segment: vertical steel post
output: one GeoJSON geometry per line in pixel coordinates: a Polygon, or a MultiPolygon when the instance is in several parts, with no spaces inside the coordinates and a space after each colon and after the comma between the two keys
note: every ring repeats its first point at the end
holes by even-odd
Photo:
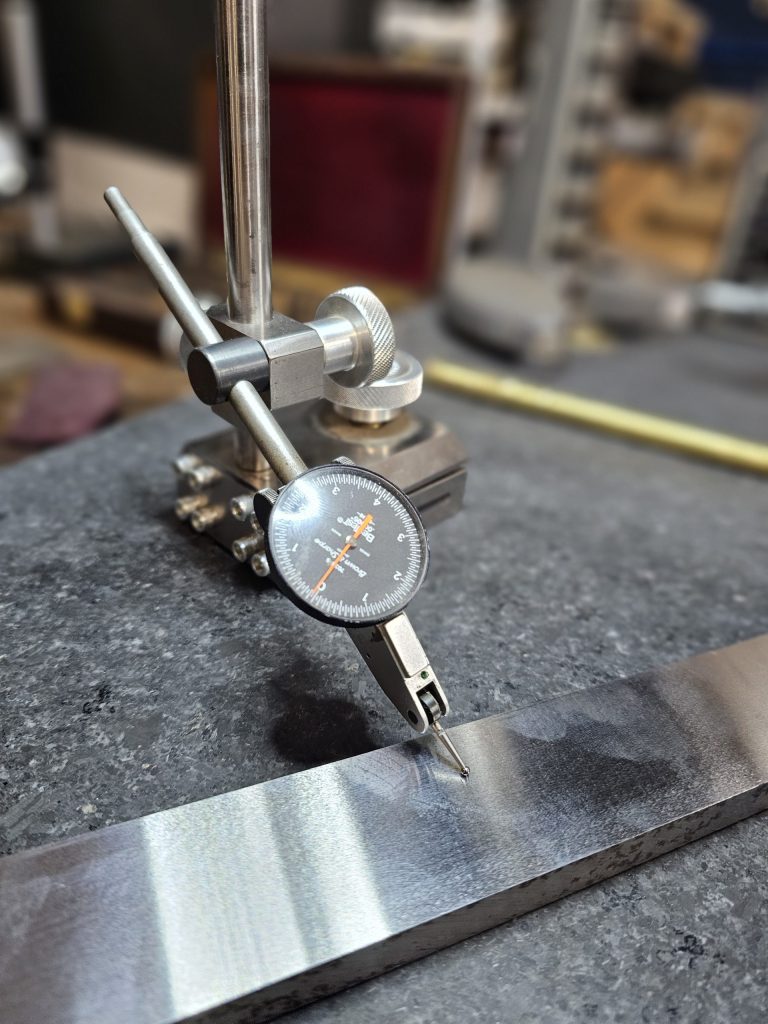
{"type": "Polygon", "coordinates": [[[223,202],[228,281],[228,310],[230,319],[262,338],[272,318],[272,249],[271,226],[269,81],[267,43],[267,0],[218,0],[217,27],[217,58],[223,202]]]}

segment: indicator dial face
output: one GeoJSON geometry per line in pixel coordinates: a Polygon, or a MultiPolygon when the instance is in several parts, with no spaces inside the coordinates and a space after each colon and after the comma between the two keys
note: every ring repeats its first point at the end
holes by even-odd
{"type": "Polygon", "coordinates": [[[282,490],[271,512],[267,532],[267,554],[278,586],[302,609],[325,622],[343,627],[385,622],[403,611],[420,589],[428,567],[428,544],[421,518],[403,493],[382,477],[353,466],[332,465],[311,469],[282,490]]]}

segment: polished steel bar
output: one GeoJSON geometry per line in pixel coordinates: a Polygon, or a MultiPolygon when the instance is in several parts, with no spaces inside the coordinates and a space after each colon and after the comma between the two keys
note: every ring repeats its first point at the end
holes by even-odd
{"type": "Polygon", "coordinates": [[[153,278],[159,291],[192,345],[196,348],[203,348],[221,343],[221,337],[200,306],[198,301],[156,238],[146,227],[139,216],[118,188],[113,186],[106,190],[104,198],[116,218],[127,234],[137,257],[153,278]]]}
{"type": "Polygon", "coordinates": [[[463,939],[628,869],[768,808],[768,636],[658,671],[576,692],[451,730],[474,770],[465,782],[441,754],[435,738],[420,739],[0,860],[0,1002],[3,1024],[104,1024],[166,1024],[184,1021],[263,1021],[463,939]]]}
{"type": "Polygon", "coordinates": [[[228,281],[228,313],[233,323],[248,327],[260,340],[266,336],[266,328],[272,318],[272,251],[271,228],[269,83],[267,44],[267,0],[218,0],[217,29],[217,57],[223,202],[228,281]]]}
{"type": "Polygon", "coordinates": [[[279,425],[254,386],[246,381],[241,381],[230,391],[229,402],[236,412],[250,436],[282,484],[287,484],[306,470],[307,466],[285,433],[279,425]]]}

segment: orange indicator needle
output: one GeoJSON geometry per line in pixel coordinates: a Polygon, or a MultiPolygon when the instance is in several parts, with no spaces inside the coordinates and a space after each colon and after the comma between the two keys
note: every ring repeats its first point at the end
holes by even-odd
{"type": "Polygon", "coordinates": [[[355,542],[359,539],[365,531],[374,521],[374,517],[369,514],[355,532],[350,542],[344,547],[336,558],[329,567],[325,574],[313,589],[312,593],[317,594],[335,570],[341,563],[349,552],[355,546],[355,542]]]}

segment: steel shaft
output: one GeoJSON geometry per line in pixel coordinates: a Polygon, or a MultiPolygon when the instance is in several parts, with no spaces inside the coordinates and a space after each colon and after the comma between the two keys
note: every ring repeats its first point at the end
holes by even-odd
{"type": "Polygon", "coordinates": [[[156,238],[146,227],[139,216],[117,187],[110,187],[105,193],[105,200],[118,221],[126,232],[137,256],[153,278],[164,300],[195,348],[203,348],[221,343],[221,337],[200,306],[198,301],[156,238]]]}
{"type": "MultiPolygon", "coordinates": [[[[166,302],[196,349],[220,344],[222,339],[158,241],[146,227],[117,187],[112,187],[105,192],[105,198],[111,210],[128,235],[137,256],[150,273],[166,302]]],[[[257,445],[280,480],[285,484],[306,470],[306,465],[251,383],[243,380],[232,389],[229,400],[248,434],[257,445]]]]}
{"type": "Polygon", "coordinates": [[[231,321],[247,327],[259,338],[263,338],[266,327],[272,319],[272,250],[271,227],[269,82],[267,47],[266,0],[218,0],[217,49],[222,185],[228,282],[228,310],[231,321]]]}
{"type": "Polygon", "coordinates": [[[307,466],[273,416],[252,383],[244,381],[237,384],[230,393],[229,401],[252,438],[276,475],[285,485],[307,470],[307,466]]]}

